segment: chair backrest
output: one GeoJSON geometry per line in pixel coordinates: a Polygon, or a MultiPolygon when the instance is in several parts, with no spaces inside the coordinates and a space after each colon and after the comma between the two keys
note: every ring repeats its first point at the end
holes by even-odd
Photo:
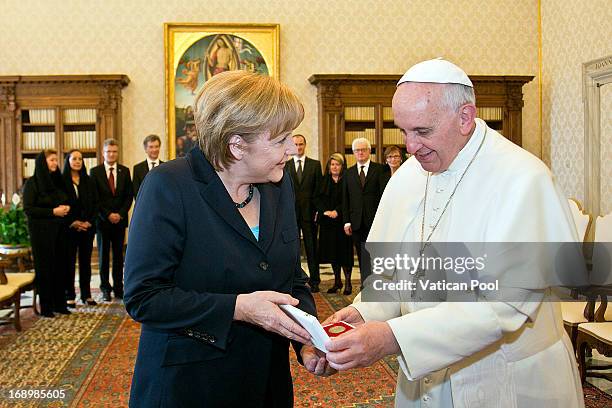
{"type": "Polygon", "coordinates": [[[596,220],[595,227],[595,235],[594,242],[612,242],[612,213],[604,216],[598,216],[596,220]]]}
{"type": "Polygon", "coordinates": [[[584,242],[587,232],[592,220],[591,216],[583,212],[581,204],[575,199],[571,198],[568,199],[571,212],[578,234],[579,238],[584,242]]]}
{"type": "Polygon", "coordinates": [[[593,264],[590,282],[595,285],[612,285],[612,213],[605,216],[598,216],[595,221],[594,226],[595,230],[594,235],[594,240],[595,244],[593,248],[593,256],[592,260],[593,264]]]}

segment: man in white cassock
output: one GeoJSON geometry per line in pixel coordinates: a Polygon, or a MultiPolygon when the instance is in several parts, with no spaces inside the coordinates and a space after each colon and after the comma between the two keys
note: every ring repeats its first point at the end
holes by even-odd
{"type": "MultiPolygon", "coordinates": [[[[367,242],[411,242],[425,245],[443,242],[576,242],[577,235],[565,198],[553,181],[549,170],[541,161],[505,138],[477,118],[473,85],[463,70],[448,61],[438,59],[421,62],[409,69],[399,82],[392,103],[394,119],[405,139],[407,151],[413,155],[391,179],[384,193],[367,242]]],[[[571,343],[564,331],[558,303],[551,301],[546,279],[534,279],[534,284],[515,289],[512,300],[468,302],[366,302],[359,296],[352,305],[337,312],[327,322],[345,320],[358,328],[327,342],[327,359],[331,367],[340,370],[369,366],[386,355],[397,355],[400,367],[396,392],[396,407],[584,407],[583,395],[571,343]]]]}

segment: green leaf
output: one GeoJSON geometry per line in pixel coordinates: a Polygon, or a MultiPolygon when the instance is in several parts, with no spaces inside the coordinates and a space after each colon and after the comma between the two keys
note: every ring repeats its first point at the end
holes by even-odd
{"type": "Polygon", "coordinates": [[[12,204],[8,210],[3,208],[0,209],[0,243],[7,245],[29,245],[29,237],[27,225],[27,219],[22,207],[12,204]]]}

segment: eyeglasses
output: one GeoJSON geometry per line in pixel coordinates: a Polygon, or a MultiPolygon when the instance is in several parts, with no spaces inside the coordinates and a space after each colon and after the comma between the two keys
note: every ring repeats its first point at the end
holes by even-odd
{"type": "Polygon", "coordinates": [[[367,152],[371,149],[367,148],[356,148],[358,149],[353,149],[353,152],[367,152]]]}

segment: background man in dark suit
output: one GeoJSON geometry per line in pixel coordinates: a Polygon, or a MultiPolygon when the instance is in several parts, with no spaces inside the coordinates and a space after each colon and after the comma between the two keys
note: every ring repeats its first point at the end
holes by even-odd
{"type": "Polygon", "coordinates": [[[97,230],[97,242],[99,254],[99,263],[101,284],[100,288],[105,301],[111,301],[110,293],[112,289],[116,298],[123,299],[123,246],[125,238],[125,232],[128,222],[128,212],[131,206],[134,192],[129,169],[117,163],[118,157],[118,142],[114,139],[106,139],[104,143],[103,151],[104,163],[95,167],[91,171],[91,175],[97,190],[99,198],[99,211],[96,222],[97,230]],[[111,247],[113,260],[113,286],[111,287],[109,280],[109,258],[111,247]]]}
{"type": "Polygon", "coordinates": [[[159,158],[161,143],[159,136],[152,134],[145,137],[143,141],[143,145],[147,158],[143,161],[135,165],[133,169],[133,176],[134,198],[137,199],[138,191],[142,182],[149,171],[163,163],[159,158]]]}
{"type": "Polygon", "coordinates": [[[367,276],[369,268],[361,267],[370,261],[362,258],[361,244],[365,242],[369,233],[385,185],[384,181],[383,166],[370,160],[371,148],[370,142],[364,138],[358,138],[352,141],[352,149],[357,162],[347,170],[346,181],[344,186],[343,205],[344,230],[347,235],[352,236],[358,257],[361,275],[362,286],[367,276]]]}
{"type": "Polygon", "coordinates": [[[288,162],[286,167],[292,178],[294,187],[296,203],[296,213],[298,226],[302,232],[304,243],[310,278],[311,292],[319,292],[320,275],[319,272],[319,264],[317,254],[317,235],[318,229],[315,220],[316,208],[315,210],[314,200],[318,194],[321,186],[322,176],[321,165],[319,161],[306,157],[305,152],[306,144],[306,140],[303,135],[297,134],[293,136],[293,141],[297,149],[297,154],[293,156],[293,160],[288,162]]]}

